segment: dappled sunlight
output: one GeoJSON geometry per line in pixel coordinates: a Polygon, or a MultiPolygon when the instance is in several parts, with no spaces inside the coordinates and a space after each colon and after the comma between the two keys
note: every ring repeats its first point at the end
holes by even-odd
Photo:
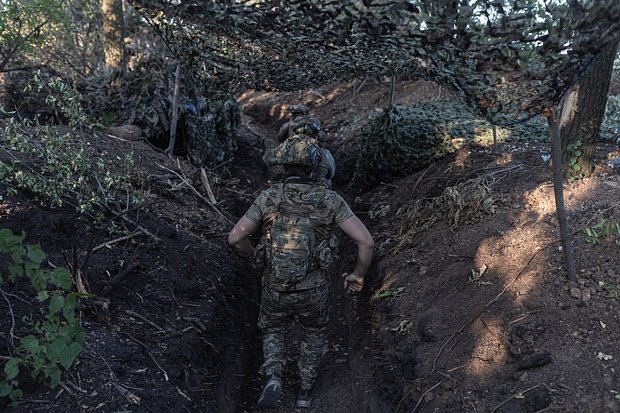
{"type": "Polygon", "coordinates": [[[2,199],[2,196],[0,196],[0,218],[9,216],[15,214],[24,212],[27,208],[17,203],[6,201],[2,199]]]}
{"type": "Polygon", "coordinates": [[[530,216],[517,218],[516,225],[499,236],[487,238],[480,243],[476,255],[476,264],[478,268],[487,267],[489,273],[497,276],[487,281],[491,283],[499,282],[504,289],[513,283],[517,283],[509,293],[520,305],[526,299],[530,291],[540,282],[539,277],[525,277],[521,272],[528,264],[535,252],[540,250],[552,241],[552,234],[555,229],[546,224],[539,222],[541,216],[533,212],[530,216]],[[515,278],[520,274],[518,281],[515,278]]]}
{"type": "Polygon", "coordinates": [[[503,153],[499,155],[496,161],[497,165],[504,165],[513,164],[514,162],[513,154],[509,152],[503,152],[503,153]]]}
{"type": "Polygon", "coordinates": [[[565,205],[568,210],[578,211],[587,207],[587,203],[591,201],[593,192],[595,191],[600,183],[600,177],[599,179],[592,177],[578,180],[569,185],[565,189],[565,205]]]}
{"type": "Polygon", "coordinates": [[[330,103],[335,100],[341,95],[349,92],[354,85],[354,84],[350,83],[345,83],[333,89],[327,94],[320,99],[318,103],[321,105],[325,105],[330,103]]]}
{"type": "Polygon", "coordinates": [[[474,347],[470,355],[470,360],[466,365],[467,371],[472,375],[478,378],[488,378],[498,371],[501,366],[506,363],[509,353],[503,337],[504,332],[500,326],[502,322],[496,319],[487,320],[478,319],[471,327],[472,333],[478,338],[474,347]]]}

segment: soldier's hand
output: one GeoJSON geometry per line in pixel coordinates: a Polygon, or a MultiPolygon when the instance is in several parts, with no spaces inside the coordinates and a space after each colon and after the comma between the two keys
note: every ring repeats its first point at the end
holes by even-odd
{"type": "Polygon", "coordinates": [[[354,272],[349,274],[347,273],[341,274],[344,279],[344,288],[347,293],[357,293],[361,291],[363,287],[364,283],[364,277],[359,275],[354,272]]]}

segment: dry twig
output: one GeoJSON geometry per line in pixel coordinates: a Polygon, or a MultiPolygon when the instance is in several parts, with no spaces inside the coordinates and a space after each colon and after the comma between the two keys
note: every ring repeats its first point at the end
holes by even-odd
{"type": "Polygon", "coordinates": [[[130,239],[136,236],[139,232],[135,231],[128,235],[111,240],[103,243],[93,248],[93,252],[103,248],[105,247],[109,247],[115,243],[130,239]]]}
{"type": "Polygon", "coordinates": [[[521,392],[515,394],[511,396],[507,399],[502,402],[491,411],[490,413],[494,413],[495,412],[508,402],[513,399],[537,388],[541,386],[541,383],[537,385],[532,387],[521,392]]]}
{"type": "Polygon", "coordinates": [[[141,315],[138,313],[128,309],[126,309],[125,312],[130,315],[138,318],[146,322],[158,330],[162,332],[165,332],[165,330],[154,322],[141,315]]]}

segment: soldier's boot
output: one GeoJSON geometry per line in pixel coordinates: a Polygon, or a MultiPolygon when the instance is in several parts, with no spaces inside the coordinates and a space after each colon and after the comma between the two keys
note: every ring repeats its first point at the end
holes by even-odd
{"type": "Polygon", "coordinates": [[[269,378],[260,396],[257,404],[262,408],[267,408],[271,409],[276,408],[282,392],[282,388],[281,381],[280,377],[276,375],[269,376],[269,378]]]}
{"type": "Polygon", "coordinates": [[[301,387],[298,392],[296,402],[296,406],[300,408],[308,408],[312,407],[313,400],[313,396],[312,387],[305,388],[301,387]]]}

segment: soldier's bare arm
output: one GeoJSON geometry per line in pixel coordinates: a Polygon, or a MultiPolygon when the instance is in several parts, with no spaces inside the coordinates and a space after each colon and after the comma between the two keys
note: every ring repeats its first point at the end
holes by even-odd
{"type": "Polygon", "coordinates": [[[366,227],[357,216],[353,215],[338,225],[343,231],[343,232],[357,244],[358,251],[358,255],[355,269],[350,273],[343,274],[345,291],[349,293],[359,292],[363,288],[364,282],[364,278],[370,266],[372,260],[374,245],[374,240],[366,227]]]}
{"type": "Polygon", "coordinates": [[[252,246],[248,239],[248,237],[258,229],[259,224],[251,220],[245,216],[242,216],[228,235],[228,243],[232,247],[234,252],[241,257],[246,258],[253,257],[254,251],[252,246]]]}

